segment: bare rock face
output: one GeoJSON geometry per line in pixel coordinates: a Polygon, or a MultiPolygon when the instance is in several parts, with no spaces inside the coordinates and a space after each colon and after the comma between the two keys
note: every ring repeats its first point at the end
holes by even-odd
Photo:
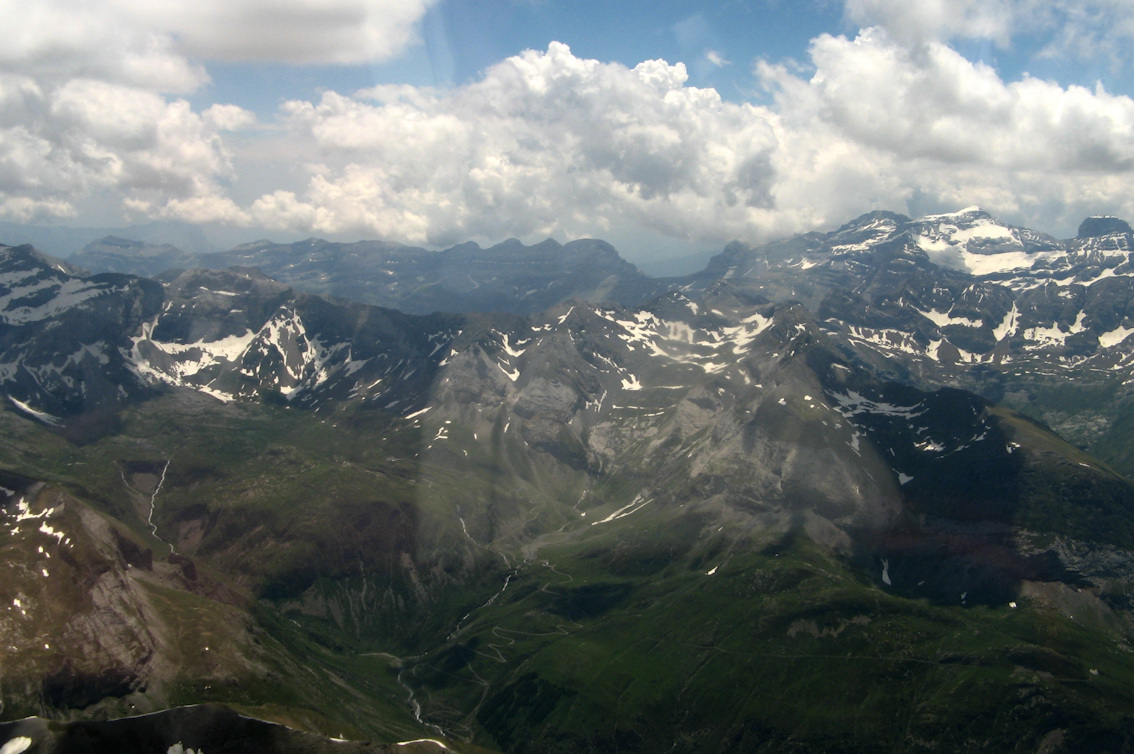
{"type": "Polygon", "coordinates": [[[112,523],[61,490],[35,485],[11,495],[0,516],[0,525],[8,536],[0,541],[0,556],[12,566],[12,576],[0,586],[0,631],[6,639],[5,697],[9,705],[33,711],[85,708],[106,698],[123,699],[146,688],[153,679],[159,640],[153,629],[159,623],[145,596],[130,560],[140,561],[140,547],[112,523]],[[123,552],[120,542],[130,542],[129,554],[123,552]]]}
{"type": "Polygon", "coordinates": [[[261,674],[265,665],[251,638],[253,621],[241,607],[241,597],[197,572],[194,561],[171,553],[155,564],[153,550],[127,529],[56,486],[28,482],[5,497],[0,512],[0,559],[7,564],[7,577],[0,582],[0,624],[4,661],[0,682],[5,716],[86,714],[100,716],[149,711],[167,706],[175,683],[224,683],[261,674]]]}
{"type": "Polygon", "coordinates": [[[1130,225],[1125,221],[1116,217],[1100,217],[1088,217],[1080,224],[1077,235],[1077,239],[1093,238],[1117,234],[1128,234],[1133,232],[1130,225]]]}

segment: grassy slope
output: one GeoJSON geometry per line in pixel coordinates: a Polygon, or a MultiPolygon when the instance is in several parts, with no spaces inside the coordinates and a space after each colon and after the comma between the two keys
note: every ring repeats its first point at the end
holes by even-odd
{"type": "Polygon", "coordinates": [[[843,564],[802,538],[788,539],[746,554],[707,563],[694,552],[646,580],[619,578],[579,551],[544,552],[555,566],[528,565],[494,605],[479,612],[453,643],[413,669],[413,681],[435,697],[430,712],[455,730],[479,729],[480,740],[517,752],[565,752],[603,750],[615,744],[620,751],[911,751],[987,747],[1001,751],[1034,751],[1047,734],[1060,729],[1073,750],[1105,750],[1106,737],[1134,731],[1134,655],[1104,627],[1078,621],[1021,597],[1017,607],[943,607],[897,597],[852,575],[843,564]],[[476,711],[446,719],[446,710],[476,711]]]}
{"type": "MultiPolygon", "coordinates": [[[[356,547],[357,516],[376,508],[418,510],[414,532],[436,543],[458,530],[437,523],[462,495],[423,493],[422,484],[456,490],[437,453],[415,461],[423,440],[412,427],[394,428],[378,415],[346,412],[323,418],[270,406],[225,406],[167,397],[126,412],[119,435],[76,446],[8,413],[0,412],[0,430],[13,440],[0,448],[0,467],[62,484],[133,526],[161,559],[167,550],[150,533],[126,486],[129,463],[170,464],[155,518],[162,538],[173,538],[205,503],[214,524],[194,555],[203,573],[278,600],[247,604],[265,671],[228,684],[214,684],[196,648],[208,634],[223,631],[225,609],[204,596],[154,587],[153,602],[171,625],[199,627],[178,633],[177,654],[187,659],[172,701],[214,700],[300,727],[393,740],[416,737],[424,730],[411,716],[402,682],[411,686],[427,717],[452,735],[509,751],[897,751],[986,747],[1007,751],[1034,750],[1050,734],[1085,752],[1132,732],[1134,658],[1113,625],[1020,596],[1017,609],[1003,605],[965,608],[900,598],[803,537],[740,541],[732,531],[709,533],[694,515],[654,509],[596,528],[579,524],[580,536],[558,536],[518,565],[505,590],[503,560],[489,551],[431,597],[437,609],[405,635],[405,624],[350,621],[277,609],[311,582],[329,599],[355,597],[384,572],[381,558],[356,547]],[[311,581],[300,566],[314,562],[323,576],[311,581]]],[[[488,483],[461,488],[468,498],[489,499],[501,491],[488,483]]],[[[410,585],[391,580],[386,586],[406,598],[410,585]]],[[[619,479],[610,479],[604,490],[620,500],[619,479]]],[[[490,533],[509,541],[509,529],[490,533]]]]}
{"type": "MultiPolygon", "coordinates": [[[[395,436],[380,422],[355,421],[349,433],[328,422],[277,407],[236,406],[170,395],[125,412],[119,433],[83,445],[74,444],[10,412],[0,411],[0,432],[9,440],[0,446],[0,468],[58,485],[132,528],[138,540],[153,548],[155,561],[165,561],[183,518],[206,504],[218,527],[194,548],[180,551],[193,557],[201,583],[226,584],[238,588],[220,599],[156,582],[145,586],[151,605],[169,631],[163,651],[177,672],[163,692],[163,702],[172,705],[216,700],[268,719],[328,734],[402,741],[436,733],[415,721],[398,677],[397,659],[364,650],[380,647],[399,652],[405,649],[380,635],[362,636],[331,621],[278,613],[278,603],[256,600],[277,579],[295,577],[297,562],[334,575],[375,532],[359,531],[350,516],[386,500],[395,506],[413,504],[413,437],[395,436]],[[160,540],[146,524],[148,497],[166,460],[171,460],[154,516],[160,540]],[[236,623],[248,629],[246,645],[231,636],[236,623]],[[254,522],[248,530],[262,529],[255,536],[239,531],[242,522],[254,522]],[[353,536],[354,552],[339,540],[353,536]],[[143,467],[150,476],[131,473],[143,467]]],[[[462,596],[436,619],[444,622],[477,597],[462,596]]],[[[27,714],[35,710],[9,703],[3,714],[27,714]]],[[[375,548],[371,565],[380,570],[382,553],[375,548]]]]}
{"type": "Polygon", "coordinates": [[[1104,462],[1128,479],[1134,479],[1134,410],[1134,402],[1129,400],[1129,390],[1122,376],[1091,376],[1091,381],[1056,378],[1027,377],[1016,375],[1020,387],[1005,396],[1003,405],[1044,421],[1065,438],[1088,451],[1094,458],[1104,462]]]}

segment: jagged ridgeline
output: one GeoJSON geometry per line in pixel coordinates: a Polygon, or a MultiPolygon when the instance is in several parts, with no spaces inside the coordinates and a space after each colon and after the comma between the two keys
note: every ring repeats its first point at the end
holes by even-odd
{"type": "MultiPolygon", "coordinates": [[[[1134,440],[1131,436],[1131,229],[1116,218],[1092,218],[1067,242],[1003,224],[973,209],[920,219],[875,212],[838,229],[755,248],[732,244],[701,273],[665,282],[644,278],[601,242],[427,252],[320,243],[237,248],[239,267],[91,274],[25,247],[0,247],[0,501],[1,718],[0,739],[48,752],[145,740],[152,749],[210,750],[249,735],[244,750],[315,751],[344,739],[438,750],[525,752],[914,751],[1118,751],[1133,736],[1134,440]],[[450,272],[425,286],[450,302],[449,313],[419,314],[320,297],[350,254],[360,291],[406,291],[435,261],[450,272]],[[455,296],[464,285],[488,286],[499,313],[455,296]],[[504,253],[533,263],[511,270],[504,253]]],[[[146,264],[173,252],[137,247],[146,264]]],[[[123,260],[133,245],[109,244],[123,260]]]]}

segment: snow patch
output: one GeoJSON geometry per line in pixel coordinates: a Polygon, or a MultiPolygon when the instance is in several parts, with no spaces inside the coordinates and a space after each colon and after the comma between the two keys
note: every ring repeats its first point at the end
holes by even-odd
{"type": "Polygon", "coordinates": [[[191,748],[185,748],[181,742],[177,742],[168,748],[166,754],[205,754],[203,749],[199,749],[195,750],[191,748]]]}
{"type": "Polygon", "coordinates": [[[916,340],[911,334],[895,329],[876,329],[852,325],[848,327],[848,333],[851,338],[889,350],[895,350],[912,355],[922,355],[922,349],[916,340]]]}
{"type": "Polygon", "coordinates": [[[952,325],[958,325],[973,328],[977,328],[983,326],[983,322],[963,317],[954,317],[951,312],[939,312],[935,310],[924,311],[919,309],[914,309],[923,316],[930,320],[939,328],[952,325]]]}
{"type": "Polygon", "coordinates": [[[1014,301],[1011,310],[1006,314],[1004,319],[994,330],[994,335],[997,342],[1004,340],[1007,337],[1014,334],[1018,326],[1019,318],[1019,311],[1014,301]]]}
{"type": "Polygon", "coordinates": [[[420,743],[432,743],[443,749],[447,751],[450,749],[444,743],[438,740],[424,738],[422,739],[418,739],[395,743],[399,746],[405,746],[420,743]]]}
{"type": "Polygon", "coordinates": [[[1070,333],[1064,332],[1056,322],[1050,327],[1039,327],[1029,328],[1024,331],[1024,337],[1035,345],[1029,347],[1032,349],[1054,346],[1062,346],[1070,333]]]}
{"type": "Polygon", "coordinates": [[[1085,311],[1080,311],[1076,318],[1075,322],[1070,326],[1069,331],[1072,334],[1077,334],[1087,330],[1084,323],[1087,315],[1085,311]]]}
{"type": "Polygon", "coordinates": [[[505,352],[511,357],[515,358],[523,355],[524,351],[520,346],[524,346],[530,343],[530,339],[517,342],[514,347],[510,342],[510,338],[509,334],[496,333],[502,336],[502,345],[505,352]]]}
{"type": "Polygon", "coordinates": [[[10,739],[0,749],[0,754],[20,754],[30,748],[33,743],[33,739],[25,736],[21,736],[10,739]]]}
{"type": "Polygon", "coordinates": [[[1123,342],[1129,335],[1134,334],[1134,328],[1126,328],[1121,326],[1114,330],[1099,335],[1099,343],[1102,348],[1111,348],[1123,342]]]}
{"type": "Polygon", "coordinates": [[[40,421],[51,426],[61,426],[63,421],[59,418],[33,408],[29,405],[9,395],[9,400],[20,409],[40,421]]]}
{"type": "Polygon", "coordinates": [[[863,414],[877,414],[905,418],[912,418],[925,413],[929,409],[923,408],[920,402],[912,406],[901,406],[884,402],[871,401],[855,391],[849,391],[846,395],[832,394],[833,400],[837,403],[836,410],[848,417],[863,414]]]}
{"type": "Polygon", "coordinates": [[[950,213],[942,213],[923,216],[917,219],[921,221],[930,221],[948,219],[953,219],[967,215],[971,213],[980,212],[981,208],[977,205],[972,205],[950,213]]]}
{"type": "Polygon", "coordinates": [[[41,321],[58,315],[90,299],[118,290],[110,286],[96,284],[77,278],[71,278],[61,281],[53,278],[43,280],[29,285],[10,289],[6,295],[0,296],[0,320],[7,324],[17,325],[41,321]],[[55,287],[54,295],[44,303],[37,306],[18,306],[10,308],[12,304],[25,299],[34,294],[55,287]]]}
{"type": "Polygon", "coordinates": [[[616,511],[600,521],[592,522],[592,526],[606,523],[631,515],[652,502],[653,498],[648,499],[640,502],[642,495],[637,495],[632,502],[616,511]]]}
{"type": "Polygon", "coordinates": [[[19,523],[27,520],[37,520],[52,517],[57,509],[54,507],[46,509],[38,514],[31,513],[29,504],[22,498],[17,503],[17,514],[15,519],[15,523],[19,523]]]}

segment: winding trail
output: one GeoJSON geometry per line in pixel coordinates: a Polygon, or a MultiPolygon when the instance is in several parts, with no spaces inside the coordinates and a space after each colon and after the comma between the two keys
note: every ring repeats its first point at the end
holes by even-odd
{"type": "MultiPolygon", "coordinates": [[[[540,585],[539,592],[551,595],[560,595],[556,588],[569,584],[575,580],[571,574],[558,570],[555,565],[546,560],[534,562],[539,543],[530,543],[523,547],[524,560],[515,564],[502,549],[479,541],[471,534],[459,505],[455,510],[464,537],[478,550],[500,556],[509,570],[500,588],[484,602],[461,617],[446,638],[446,643],[455,641],[466,630],[475,615],[496,603],[526,567],[541,566],[561,579],[540,585]]],[[[439,709],[429,716],[445,718],[445,728],[426,719],[422,702],[412,684],[420,667],[439,670],[422,657],[401,658],[402,662],[411,661],[398,672],[397,682],[406,693],[408,703],[416,721],[446,737],[459,741],[453,734],[464,732],[467,737],[473,734],[467,715],[450,719],[439,709]]],[[[566,636],[581,628],[579,623],[569,620],[551,625],[549,630],[535,631],[507,628],[499,624],[484,628],[491,638],[480,647],[473,649],[473,653],[493,662],[506,665],[511,661],[503,652],[522,638],[566,636]]],[[[477,671],[469,661],[463,668],[470,675],[469,682],[482,688],[480,698],[471,714],[475,715],[490,695],[492,683],[477,671]]],[[[567,523],[556,532],[551,532],[551,537],[557,539],[566,536],[567,523]]],[[[521,525],[525,525],[538,517],[538,511],[533,511],[521,525]]],[[[537,497],[529,492],[526,496],[529,501],[537,497]]],[[[432,694],[424,703],[432,706],[432,694]]],[[[517,528],[513,528],[501,535],[505,537],[517,528]]]]}
{"type": "MultiPolygon", "coordinates": [[[[508,663],[501,650],[516,643],[516,639],[505,634],[524,637],[544,637],[569,635],[572,629],[577,629],[581,627],[579,623],[572,621],[568,623],[561,623],[554,625],[554,631],[534,632],[505,628],[499,625],[495,626],[491,629],[492,635],[506,642],[502,644],[492,643],[487,644],[485,650],[477,650],[477,654],[504,664],[508,663]]],[[[566,578],[558,584],[563,585],[573,582],[574,578],[569,574],[559,571],[550,561],[544,560],[539,564],[555,574],[566,578]]],[[[543,584],[540,588],[541,592],[553,595],[560,594],[550,589],[551,584],[543,584]]],[[[484,607],[491,604],[491,600],[484,607]]]]}

